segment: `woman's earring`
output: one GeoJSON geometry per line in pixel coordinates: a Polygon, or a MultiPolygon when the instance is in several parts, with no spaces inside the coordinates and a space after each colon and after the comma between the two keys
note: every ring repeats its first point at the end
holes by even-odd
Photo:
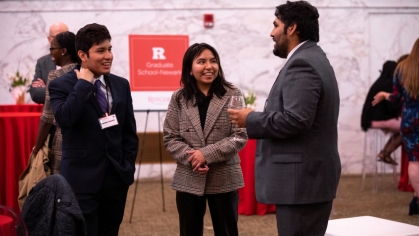
{"type": "Polygon", "coordinates": [[[62,53],[62,56],[64,56],[64,53],[62,53]]]}

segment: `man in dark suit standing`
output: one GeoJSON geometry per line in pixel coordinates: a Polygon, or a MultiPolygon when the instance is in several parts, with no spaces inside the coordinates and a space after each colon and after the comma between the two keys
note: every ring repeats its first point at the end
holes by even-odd
{"type": "Polygon", "coordinates": [[[135,161],[138,149],[138,139],[136,133],[136,126],[129,84],[127,80],[110,73],[113,58],[111,41],[111,37],[106,27],[98,24],[89,24],[80,29],[76,36],[76,47],[81,63],[74,71],[52,81],[49,86],[51,105],[56,120],[61,128],[63,136],[62,151],[62,157],[60,172],[66,179],[74,191],[86,222],[88,235],[118,235],[119,226],[122,221],[128,188],[133,181],[135,161]]]}
{"type": "Polygon", "coordinates": [[[258,139],[255,164],[256,196],[259,202],[276,205],[276,213],[278,232],[280,236],[297,235],[324,235],[326,230],[341,173],[341,165],[337,145],[337,126],[340,100],[337,83],[333,69],[321,48],[316,44],[319,40],[318,10],[306,1],[288,2],[276,7],[275,18],[271,35],[275,43],[273,53],[279,57],[287,60],[272,87],[263,112],[253,112],[249,109],[239,110],[233,110],[229,109],[230,119],[240,127],[246,127],[249,138],[258,139]]]}
{"type": "MultiPolygon", "coordinates": [[[[34,78],[30,87],[29,92],[31,97],[34,102],[40,104],[44,104],[46,91],[46,85],[49,72],[56,69],[56,66],[52,59],[51,55],[47,54],[38,59],[36,65],[34,78]]],[[[50,45],[52,41],[57,34],[68,31],[67,25],[61,22],[57,22],[50,26],[49,30],[49,34],[47,38],[50,45]]]]}

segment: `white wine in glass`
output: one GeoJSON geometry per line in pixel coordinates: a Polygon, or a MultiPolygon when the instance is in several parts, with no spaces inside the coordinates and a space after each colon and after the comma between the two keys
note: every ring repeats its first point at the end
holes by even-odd
{"type": "MultiPolygon", "coordinates": [[[[228,106],[229,109],[241,110],[242,109],[245,107],[244,99],[243,96],[237,96],[233,95],[235,96],[231,96],[228,106]]],[[[236,128],[234,135],[233,140],[239,140],[241,139],[236,136],[237,129],[236,128]]],[[[232,125],[235,127],[236,127],[236,125],[232,125]]]]}

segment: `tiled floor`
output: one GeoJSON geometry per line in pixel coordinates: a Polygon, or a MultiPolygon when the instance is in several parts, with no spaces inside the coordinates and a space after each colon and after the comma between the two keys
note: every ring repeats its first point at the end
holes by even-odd
{"type": "MultiPolygon", "coordinates": [[[[343,218],[368,215],[414,225],[419,225],[419,215],[408,216],[408,205],[412,198],[412,193],[398,191],[392,180],[392,176],[387,176],[383,179],[383,183],[377,193],[372,193],[371,188],[371,178],[367,178],[366,183],[365,190],[360,191],[361,179],[359,176],[342,177],[339,187],[338,195],[334,202],[331,219],[343,218]]],[[[128,196],[124,219],[120,229],[120,236],[132,236],[136,235],[147,236],[164,236],[179,235],[178,230],[178,223],[177,212],[175,202],[175,191],[171,190],[169,186],[169,182],[164,182],[165,208],[163,213],[162,202],[161,185],[159,181],[140,181],[138,186],[135,206],[131,224],[129,221],[135,184],[131,186],[128,196]]],[[[274,214],[262,216],[239,216],[239,234],[242,236],[268,236],[277,235],[275,216],[274,214]]],[[[205,223],[204,236],[214,235],[212,229],[210,218],[208,212],[205,218],[205,223]]]]}

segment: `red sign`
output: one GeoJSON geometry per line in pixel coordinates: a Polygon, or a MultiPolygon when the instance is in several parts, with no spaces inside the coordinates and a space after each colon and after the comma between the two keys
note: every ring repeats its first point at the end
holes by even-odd
{"type": "Polygon", "coordinates": [[[174,91],[180,87],[180,83],[182,63],[183,56],[189,46],[189,40],[188,36],[154,35],[129,35],[130,63],[130,81],[131,91],[174,91]]]}

